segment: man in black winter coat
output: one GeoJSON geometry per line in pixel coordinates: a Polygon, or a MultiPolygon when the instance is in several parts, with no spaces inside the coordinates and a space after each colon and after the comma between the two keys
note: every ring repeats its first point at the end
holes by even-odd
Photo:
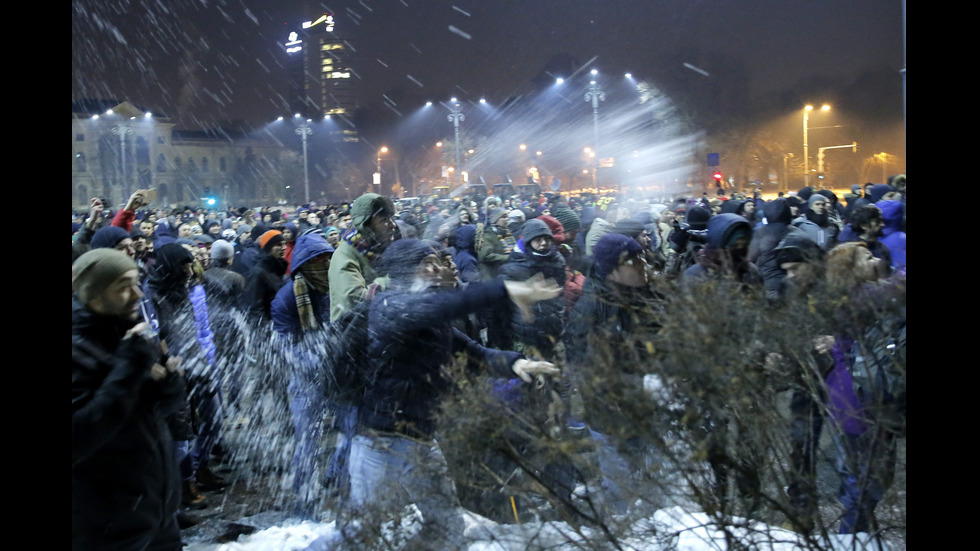
{"type": "Polygon", "coordinates": [[[72,549],[127,549],[178,550],[182,547],[176,515],[179,506],[180,492],[171,436],[165,418],[184,403],[184,381],[177,358],[167,359],[153,339],[147,336],[148,323],[139,323],[141,295],[136,264],[124,253],[110,249],[95,249],[79,257],[72,266],[72,549]]]}
{"type": "MultiPolygon", "coordinates": [[[[517,376],[529,384],[534,376],[559,374],[551,364],[526,360],[516,353],[484,348],[453,327],[451,321],[480,310],[508,302],[525,312],[540,299],[557,296],[561,289],[537,280],[530,282],[502,282],[476,283],[461,291],[455,290],[456,280],[453,269],[430,244],[412,238],[395,241],[385,252],[380,269],[391,279],[390,289],[372,299],[368,323],[371,376],[358,411],[358,434],[353,440],[350,463],[350,501],[359,522],[367,522],[372,508],[398,512],[404,506],[415,502],[424,517],[422,530],[405,548],[418,549],[457,549],[464,525],[456,492],[448,473],[448,467],[435,438],[435,412],[450,383],[440,371],[460,351],[502,376],[517,376]]],[[[309,549],[331,549],[330,542],[321,541],[309,549]]]]}

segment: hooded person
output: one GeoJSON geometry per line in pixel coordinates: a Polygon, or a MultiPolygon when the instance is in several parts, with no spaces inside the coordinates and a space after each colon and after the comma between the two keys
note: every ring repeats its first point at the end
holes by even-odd
{"type": "MultiPolygon", "coordinates": [[[[435,439],[435,417],[441,399],[453,386],[443,368],[459,353],[465,353],[475,366],[481,366],[503,377],[518,376],[528,384],[534,375],[554,375],[559,371],[548,363],[524,360],[518,353],[484,348],[454,327],[452,322],[475,312],[513,302],[514,308],[525,310],[535,301],[556,296],[559,290],[541,282],[519,283],[496,280],[456,290],[454,270],[426,242],[402,238],[388,248],[377,269],[389,278],[389,288],[370,303],[368,355],[372,374],[358,410],[359,433],[353,439],[350,463],[350,502],[355,523],[328,537],[358,540],[357,525],[363,531],[376,510],[397,515],[406,504],[414,503],[422,513],[422,527],[405,548],[460,549],[465,524],[446,461],[435,439]]],[[[331,547],[330,542],[321,542],[324,549],[331,547]]]]}
{"type": "Polygon", "coordinates": [[[480,271],[480,265],[477,259],[475,246],[477,230],[477,226],[471,225],[464,225],[457,229],[456,234],[456,249],[453,255],[453,259],[459,273],[459,279],[464,285],[481,280],[480,271]]]}
{"type": "Polygon", "coordinates": [[[899,195],[892,186],[885,184],[875,184],[870,190],[868,194],[868,198],[871,203],[876,203],[883,200],[893,199],[899,195]]]}
{"type": "MultiPolygon", "coordinates": [[[[688,268],[696,263],[698,254],[707,242],[707,223],[712,215],[710,207],[699,203],[692,206],[687,212],[683,222],[675,220],[674,227],[667,235],[667,242],[669,249],[664,267],[665,272],[668,278],[672,279],[676,278],[688,268]]],[[[659,221],[646,226],[647,232],[653,234],[659,231],[659,221]]]]}
{"type": "Polygon", "coordinates": [[[879,240],[889,250],[892,270],[904,272],[906,268],[906,241],[904,206],[900,200],[883,200],[876,203],[881,212],[884,225],[882,230],[883,237],[879,240]]]}
{"type": "Polygon", "coordinates": [[[746,284],[755,284],[760,282],[756,266],[747,260],[752,234],[752,226],[745,218],[733,213],[722,213],[711,217],[708,222],[708,240],[706,246],[701,251],[697,263],[686,270],[683,274],[683,279],[691,282],[706,278],[716,278],[727,277],[746,284]]]}
{"type": "Polygon", "coordinates": [[[317,231],[301,235],[296,241],[291,278],[278,291],[270,307],[274,331],[282,338],[288,361],[281,368],[288,369],[288,385],[289,405],[294,429],[293,488],[298,498],[297,513],[306,518],[314,518],[321,473],[317,472],[317,466],[322,464],[319,458],[326,414],[329,406],[326,389],[319,371],[321,361],[311,344],[321,328],[329,322],[329,267],[334,248],[317,231]]]}
{"type": "Polygon", "coordinates": [[[208,506],[206,498],[198,489],[199,482],[216,488],[227,484],[208,467],[210,453],[219,438],[222,414],[218,382],[220,378],[214,370],[215,348],[206,307],[201,306],[198,292],[192,296],[191,280],[194,273],[194,256],[186,246],[171,242],[156,251],[156,261],[144,285],[144,294],[148,303],[147,313],[161,341],[165,342],[169,355],[182,357],[188,381],[187,404],[168,419],[174,439],[183,486],[182,502],[185,507],[200,508],[208,506]]]}
{"type": "Polygon", "coordinates": [[[792,220],[791,206],[786,198],[778,198],[766,203],[763,208],[766,223],[756,228],[749,249],[748,260],[756,265],[762,278],[767,298],[771,300],[776,300],[783,294],[786,272],[781,267],[775,253],[776,246],[790,233],[804,233],[791,224],[792,220]]]}
{"type": "MultiPolygon", "coordinates": [[[[561,296],[535,304],[534,318],[531,322],[519,312],[512,312],[508,330],[505,326],[493,342],[496,347],[516,350],[552,361],[561,362],[564,355],[561,339],[564,327],[565,302],[561,296]]],[[[527,281],[538,273],[563,289],[567,278],[564,258],[559,252],[551,229],[543,219],[535,218],[526,222],[521,232],[522,249],[513,251],[508,262],[501,266],[500,275],[506,281],[527,281]]]]}
{"type": "MultiPolygon", "coordinates": [[[[397,237],[397,227],[393,219],[396,212],[393,202],[389,199],[378,194],[368,193],[357,198],[351,206],[350,212],[351,220],[350,226],[343,232],[331,262],[329,274],[331,303],[330,308],[330,320],[335,321],[356,302],[364,298],[370,283],[374,282],[377,276],[374,266],[397,237]]],[[[383,279],[377,283],[383,287],[386,283],[383,279]]]]}

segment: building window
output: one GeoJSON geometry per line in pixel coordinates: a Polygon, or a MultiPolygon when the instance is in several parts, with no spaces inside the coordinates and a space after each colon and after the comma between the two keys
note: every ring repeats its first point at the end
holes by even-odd
{"type": "Polygon", "coordinates": [[[87,171],[87,163],[85,155],[83,152],[78,152],[75,157],[76,167],[76,172],[83,173],[87,171]]]}
{"type": "Polygon", "coordinates": [[[219,157],[219,169],[221,173],[227,172],[227,163],[225,158],[221,157],[220,159],[219,157]]]}
{"type": "Polygon", "coordinates": [[[167,164],[165,154],[164,156],[161,152],[158,156],[156,164],[157,166],[157,172],[167,172],[167,164]]]}
{"type": "Polygon", "coordinates": [[[85,141],[85,134],[83,133],[78,133],[80,134],[76,134],[76,140],[77,142],[81,142],[85,141]]]}
{"type": "Polygon", "coordinates": [[[201,171],[204,172],[208,172],[209,170],[209,161],[207,157],[202,157],[201,162],[201,171]]]}

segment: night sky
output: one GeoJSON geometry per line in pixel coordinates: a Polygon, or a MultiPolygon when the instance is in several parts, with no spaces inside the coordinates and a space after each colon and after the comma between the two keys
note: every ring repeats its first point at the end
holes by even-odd
{"type": "Polygon", "coordinates": [[[286,112],[283,42],[290,28],[325,11],[337,14],[337,34],[349,40],[357,54],[353,66],[364,106],[380,106],[384,94],[405,110],[426,99],[443,100],[454,94],[498,102],[529,91],[531,81],[554,55],[565,52],[584,65],[589,60],[605,74],[631,73],[671,90],[693,85],[725,88],[741,101],[755,105],[773,98],[807,98],[807,89],[844,90],[862,81],[873,82],[887,98],[855,101],[855,110],[887,107],[886,117],[901,119],[901,79],[898,72],[904,65],[901,1],[897,0],[824,0],[817,2],[774,0],[379,0],[312,2],[283,0],[149,1],[73,0],[72,98],[121,98],[174,117],[182,128],[207,127],[238,120],[257,126],[286,112]],[[707,77],[684,66],[685,62],[708,73],[707,77]]]}

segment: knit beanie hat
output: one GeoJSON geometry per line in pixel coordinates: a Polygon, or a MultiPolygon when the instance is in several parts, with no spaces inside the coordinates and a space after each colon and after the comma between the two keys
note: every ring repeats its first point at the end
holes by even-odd
{"type": "Polygon", "coordinates": [[[634,239],[619,233],[606,233],[596,244],[593,251],[593,256],[596,273],[603,278],[612,273],[628,256],[642,254],[642,248],[634,239]]]}
{"type": "Polygon", "coordinates": [[[508,212],[508,223],[519,223],[525,221],[525,215],[523,211],[519,209],[513,209],[508,212]]]}
{"type": "Polygon", "coordinates": [[[569,207],[559,204],[554,207],[551,214],[562,226],[565,232],[574,232],[579,230],[581,226],[579,215],[569,207]]]}
{"type": "Polygon", "coordinates": [[[501,208],[496,208],[491,210],[487,218],[487,223],[492,224],[496,223],[501,217],[506,215],[509,216],[506,210],[501,208]]]}
{"type": "Polygon", "coordinates": [[[546,223],[538,218],[528,220],[523,226],[521,232],[521,237],[525,244],[529,244],[534,238],[543,236],[554,237],[550,229],[546,223]]]}
{"type": "Polygon", "coordinates": [[[123,274],[131,270],[137,269],[137,265],[126,253],[110,248],[97,248],[89,251],[79,257],[72,266],[72,291],[83,304],[87,304],[93,299],[100,295],[123,274]]]}
{"type": "Polygon", "coordinates": [[[122,240],[130,237],[129,233],[123,228],[115,226],[107,226],[95,231],[89,245],[91,249],[106,248],[113,248],[122,240]]]}
{"type": "Polygon", "coordinates": [[[808,207],[812,208],[813,205],[817,202],[822,202],[827,203],[829,202],[827,198],[821,194],[817,193],[813,193],[807,201],[808,207]]]}
{"type": "Polygon", "coordinates": [[[688,211],[686,221],[690,229],[697,230],[706,230],[708,221],[712,214],[708,209],[699,206],[695,206],[688,211]]]}
{"type": "Polygon", "coordinates": [[[884,195],[895,190],[887,184],[877,184],[872,187],[869,194],[869,198],[870,202],[875,203],[882,199],[884,195]]]}
{"type": "Polygon", "coordinates": [[[234,256],[234,248],[232,244],[222,238],[214,242],[211,247],[210,252],[212,260],[228,260],[234,256]]]}
{"type": "Polygon", "coordinates": [[[282,244],[283,240],[282,233],[277,230],[270,230],[263,233],[258,240],[261,250],[268,252],[273,247],[278,244],[282,244]]]}

